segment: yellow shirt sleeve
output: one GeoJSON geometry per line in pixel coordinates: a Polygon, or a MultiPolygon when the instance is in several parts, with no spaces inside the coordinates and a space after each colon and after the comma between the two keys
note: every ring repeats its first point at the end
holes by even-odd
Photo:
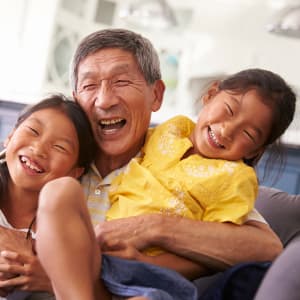
{"type": "Polygon", "coordinates": [[[241,162],[239,162],[238,169],[231,173],[233,174],[228,173],[217,176],[206,182],[205,187],[207,197],[203,197],[199,200],[203,209],[203,213],[202,220],[220,222],[230,222],[238,224],[242,224],[250,211],[254,208],[254,204],[257,196],[258,188],[258,183],[256,174],[253,168],[248,166],[241,162]]]}

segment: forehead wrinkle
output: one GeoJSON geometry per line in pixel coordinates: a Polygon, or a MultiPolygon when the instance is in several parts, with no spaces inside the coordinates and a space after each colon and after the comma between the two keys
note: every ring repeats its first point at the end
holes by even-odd
{"type": "MultiPolygon", "coordinates": [[[[112,76],[118,75],[124,73],[129,73],[130,68],[129,64],[125,63],[127,64],[122,64],[113,66],[106,72],[111,73],[112,73],[112,76]]],[[[89,78],[98,77],[100,73],[99,70],[95,70],[95,71],[89,69],[88,71],[83,71],[80,76],[79,81],[79,82],[89,78]]]]}
{"type": "Polygon", "coordinates": [[[107,65],[103,67],[103,64],[101,63],[100,62],[98,66],[93,64],[92,69],[90,66],[84,67],[83,66],[83,70],[82,74],[85,76],[89,75],[90,74],[97,74],[101,73],[99,71],[99,68],[101,72],[103,68],[105,70],[103,71],[115,73],[128,72],[130,68],[130,64],[126,63],[108,64],[107,65]],[[84,71],[85,68],[89,69],[86,71],[84,71]]]}

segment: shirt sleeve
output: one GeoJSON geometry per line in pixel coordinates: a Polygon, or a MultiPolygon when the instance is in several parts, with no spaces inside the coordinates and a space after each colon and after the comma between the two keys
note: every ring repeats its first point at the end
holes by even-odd
{"type": "Polygon", "coordinates": [[[256,175],[254,169],[241,163],[238,167],[238,169],[231,174],[222,174],[221,178],[216,178],[210,187],[210,196],[208,201],[202,201],[204,210],[203,216],[203,220],[207,221],[226,222],[231,222],[237,224],[242,224],[250,216],[249,213],[254,209],[254,205],[258,190],[258,184],[256,175]]]}

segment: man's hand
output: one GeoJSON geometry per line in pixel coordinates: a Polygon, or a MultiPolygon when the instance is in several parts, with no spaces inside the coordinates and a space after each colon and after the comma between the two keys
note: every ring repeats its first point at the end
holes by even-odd
{"type": "Polygon", "coordinates": [[[152,237],[156,233],[153,231],[154,225],[159,223],[161,218],[160,214],[152,214],[150,215],[144,215],[126,218],[114,220],[107,222],[103,222],[98,224],[95,228],[96,237],[101,247],[105,247],[113,241],[113,243],[120,243],[125,241],[130,244],[134,247],[139,250],[145,249],[147,247],[156,245],[150,244],[152,237]]]}
{"type": "MultiPolygon", "coordinates": [[[[145,243],[138,244],[140,238],[145,238],[145,231],[150,232],[149,228],[144,228],[138,225],[138,230],[134,229],[132,234],[129,229],[135,228],[135,223],[143,224],[146,220],[146,219],[138,217],[106,222],[97,227],[101,247],[103,253],[131,260],[135,260],[149,263],[175,270],[176,271],[189,279],[194,279],[200,277],[200,276],[209,274],[210,270],[206,269],[199,264],[179,256],[169,253],[163,253],[156,256],[149,256],[136,249],[134,245],[139,245],[142,249],[145,243]],[[105,226],[107,225],[113,225],[111,226],[105,226]]],[[[148,218],[149,222],[150,219],[154,222],[153,218],[148,218]]],[[[156,222],[160,222],[157,218],[156,222]]]]}

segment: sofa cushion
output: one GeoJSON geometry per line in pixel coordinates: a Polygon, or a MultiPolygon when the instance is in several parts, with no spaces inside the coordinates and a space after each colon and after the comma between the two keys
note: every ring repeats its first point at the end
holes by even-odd
{"type": "MultiPolygon", "coordinates": [[[[294,245],[294,242],[300,242],[300,195],[291,195],[278,189],[262,186],[260,185],[258,197],[255,204],[256,208],[263,216],[272,228],[280,238],[285,248],[289,243],[294,245]]],[[[214,275],[201,278],[195,281],[194,281],[198,289],[200,296],[204,291],[221,277],[224,275],[221,272],[214,275]]]]}
{"type": "Polygon", "coordinates": [[[258,197],[255,205],[257,210],[260,212],[281,240],[285,248],[288,243],[296,237],[300,235],[300,195],[292,195],[277,189],[261,186],[260,185],[258,197]]]}

